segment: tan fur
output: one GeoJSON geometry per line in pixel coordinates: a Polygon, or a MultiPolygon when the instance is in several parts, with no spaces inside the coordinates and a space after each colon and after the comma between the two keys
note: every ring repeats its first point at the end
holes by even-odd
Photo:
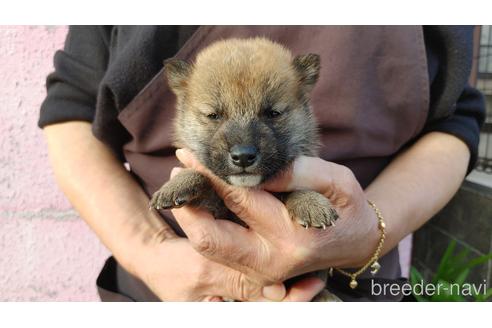
{"type": "MultiPolygon", "coordinates": [[[[276,104],[275,109],[281,110],[285,107],[301,108],[308,99],[309,92],[316,81],[319,68],[319,63],[310,66],[313,62],[310,56],[299,56],[294,59],[290,51],[279,44],[264,38],[252,38],[250,39],[229,39],[217,42],[208,47],[199,53],[194,63],[177,75],[173,69],[168,76],[173,90],[177,95],[177,117],[175,121],[175,142],[178,147],[195,148],[186,141],[190,138],[185,134],[196,124],[203,123],[189,118],[203,116],[225,108],[223,114],[228,118],[244,122],[259,115],[262,108],[262,102],[265,94],[269,94],[274,99],[276,104]],[[315,78],[310,80],[306,79],[306,74],[315,78]],[[297,70],[293,63],[300,65],[297,70]]],[[[315,134],[316,124],[312,118],[306,119],[305,113],[293,111],[289,113],[291,122],[299,122],[299,132],[315,134]]],[[[317,148],[313,145],[308,152],[316,152],[317,148]]]]}
{"type": "MultiPolygon", "coordinates": [[[[230,39],[217,42],[200,51],[193,65],[175,58],[165,62],[167,81],[177,97],[177,113],[175,129],[176,143],[181,147],[190,148],[209,169],[227,182],[239,185],[256,185],[277,174],[297,157],[303,155],[315,155],[318,140],[316,123],[309,105],[309,95],[318,78],[320,66],[319,56],[312,54],[293,57],[290,51],[279,44],[264,38],[230,39]],[[237,167],[230,163],[230,148],[237,144],[251,144],[257,148],[260,158],[255,164],[245,168],[237,167]],[[274,110],[280,113],[278,118],[265,118],[265,111],[274,110]],[[218,115],[219,119],[210,119],[209,114],[218,115]]],[[[320,228],[333,224],[337,216],[325,197],[310,191],[297,191],[289,194],[284,200],[292,215],[300,224],[320,228]]],[[[175,178],[166,184],[153,198],[152,206],[158,208],[178,207],[186,203],[195,205],[201,202],[197,197],[202,196],[201,192],[196,193],[189,190],[207,190],[206,181],[199,175],[190,173],[175,178]]],[[[213,212],[224,214],[223,205],[221,201],[213,212]]],[[[216,201],[218,196],[210,194],[216,201]]]]}
{"type": "Polygon", "coordinates": [[[229,115],[246,116],[257,115],[261,107],[259,103],[265,93],[272,92],[277,93],[285,104],[295,104],[299,101],[295,97],[297,93],[297,76],[292,64],[292,57],[289,51],[283,47],[266,39],[255,38],[246,40],[231,39],[213,44],[198,55],[189,79],[189,99],[190,103],[204,104],[203,108],[192,108],[196,110],[210,110],[206,104],[213,103],[212,97],[219,92],[223,98],[224,105],[235,110],[229,115]],[[212,70],[208,67],[221,68],[212,70]]]}

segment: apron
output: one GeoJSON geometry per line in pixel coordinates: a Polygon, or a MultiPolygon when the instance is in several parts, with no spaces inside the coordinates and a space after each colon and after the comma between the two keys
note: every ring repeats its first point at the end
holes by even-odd
{"type": "MultiPolygon", "coordinates": [[[[311,104],[320,128],[321,147],[319,154],[322,159],[345,165],[353,171],[363,189],[381,172],[399,150],[417,137],[422,130],[427,117],[429,102],[429,86],[423,29],[415,26],[358,26],[328,27],[234,26],[201,26],[178,52],[175,57],[192,62],[199,51],[215,41],[223,39],[263,36],[279,43],[291,50],[293,55],[315,53],[321,55],[321,66],[320,77],[312,93],[311,104]]],[[[175,99],[161,70],[135,98],[119,114],[118,119],[131,135],[131,140],[124,145],[124,154],[133,174],[149,196],[168,180],[172,168],[180,165],[174,155],[175,149],[172,145],[172,122],[175,112],[175,99]]],[[[374,277],[367,271],[358,278],[359,286],[353,290],[348,287],[349,278],[336,274],[327,281],[327,288],[345,301],[362,300],[399,300],[402,296],[371,296],[371,281],[402,283],[398,252],[396,248],[380,259],[381,269],[374,277]]],[[[158,301],[157,297],[140,281],[126,272],[111,257],[107,262],[98,280],[100,295],[103,300],[117,300],[158,301]]],[[[184,236],[183,232],[172,216],[171,212],[162,210],[161,215],[175,230],[179,235],[184,236]]]]}

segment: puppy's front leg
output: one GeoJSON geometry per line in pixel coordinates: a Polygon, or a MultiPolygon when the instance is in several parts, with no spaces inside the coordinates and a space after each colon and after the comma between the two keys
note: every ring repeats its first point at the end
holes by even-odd
{"type": "Polygon", "coordinates": [[[333,225],[338,218],[338,214],[332,206],[329,200],[321,194],[314,191],[303,190],[301,191],[295,191],[290,193],[284,198],[284,202],[292,218],[297,222],[305,227],[324,228],[333,225]]]}
{"type": "Polygon", "coordinates": [[[165,209],[179,208],[185,205],[189,205],[205,209],[212,213],[217,218],[225,218],[229,213],[222,200],[215,192],[208,179],[200,173],[191,169],[184,169],[175,176],[154,193],[150,202],[150,207],[158,210],[165,209]]]}
{"type": "Polygon", "coordinates": [[[150,202],[150,207],[157,209],[165,209],[178,208],[183,206],[186,204],[195,204],[202,197],[210,186],[207,178],[198,172],[190,169],[184,169],[176,175],[162,186],[159,190],[154,193],[150,202]]]}

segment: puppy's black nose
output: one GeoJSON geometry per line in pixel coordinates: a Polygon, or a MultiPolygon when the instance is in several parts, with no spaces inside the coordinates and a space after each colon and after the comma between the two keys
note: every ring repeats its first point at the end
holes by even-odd
{"type": "Polygon", "coordinates": [[[250,166],[256,162],[257,158],[257,151],[256,147],[249,145],[234,145],[230,150],[230,156],[232,161],[234,165],[241,167],[246,167],[250,166]]]}

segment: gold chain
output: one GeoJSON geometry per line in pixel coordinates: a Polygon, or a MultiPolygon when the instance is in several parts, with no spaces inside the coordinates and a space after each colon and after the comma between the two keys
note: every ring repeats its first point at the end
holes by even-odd
{"type": "Polygon", "coordinates": [[[378,221],[378,227],[381,233],[379,242],[375,252],[368,262],[365,265],[355,272],[351,273],[342,269],[334,268],[330,269],[330,273],[332,273],[334,269],[338,272],[352,279],[351,280],[349,286],[354,290],[358,285],[356,278],[362,273],[370,267],[372,268],[371,272],[373,275],[377,273],[380,268],[378,261],[386,236],[386,226],[382,215],[380,211],[372,201],[368,200],[367,201],[374,210],[376,214],[378,221]]]}

